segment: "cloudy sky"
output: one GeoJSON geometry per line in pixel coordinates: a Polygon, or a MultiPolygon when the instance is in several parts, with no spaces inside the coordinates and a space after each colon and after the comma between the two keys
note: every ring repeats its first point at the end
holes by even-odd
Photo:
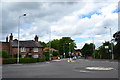
{"type": "Polygon", "coordinates": [[[82,1],[76,2],[68,2],[70,1],[64,2],[39,2],[2,2],[2,38],[0,41],[5,41],[5,37],[10,35],[10,33],[13,33],[14,39],[17,38],[17,33],[19,18],[19,16],[21,16],[20,21],[20,40],[33,40],[35,35],[38,35],[40,41],[43,41],[48,42],[50,38],[49,37],[51,31],[51,40],[55,39],[59,39],[62,37],[66,37],[68,36],[75,40],[76,44],[77,44],[77,48],[82,48],[85,43],[92,43],[94,39],[94,42],[96,46],[100,46],[104,41],[109,41],[110,39],[110,27],[112,30],[112,34],[116,32],[118,29],[118,11],[119,13],[118,6],[118,0],[116,0],[113,2],[109,0],[104,2],[95,2],[95,0],[89,0],[89,2],[85,2],[81,0],[82,1]],[[22,16],[25,13],[28,15],[25,17],[22,16]],[[106,27],[108,28],[103,28],[106,27]]]}

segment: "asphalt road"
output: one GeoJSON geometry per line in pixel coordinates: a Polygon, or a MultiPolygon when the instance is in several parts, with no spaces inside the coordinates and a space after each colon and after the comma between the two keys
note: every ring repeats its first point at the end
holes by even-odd
{"type": "Polygon", "coordinates": [[[63,59],[59,61],[43,62],[39,63],[23,64],[18,65],[14,64],[4,65],[2,67],[2,77],[5,78],[118,78],[118,62],[116,61],[100,60],[89,60],[83,59],[75,60],[75,62],[67,62],[67,60],[65,59],[63,59]]]}

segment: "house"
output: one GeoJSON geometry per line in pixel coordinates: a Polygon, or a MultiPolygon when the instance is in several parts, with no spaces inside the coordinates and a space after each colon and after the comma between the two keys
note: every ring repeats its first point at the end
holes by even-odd
{"type": "MultiPolygon", "coordinates": [[[[51,60],[55,60],[60,58],[58,57],[60,56],[56,55],[57,56],[53,55],[53,52],[58,52],[59,51],[53,48],[47,48],[47,47],[43,49],[43,51],[50,50],[52,51],[51,60]]],[[[57,53],[55,53],[55,54],[56,54],[57,53]]]]}
{"type": "Polygon", "coordinates": [[[77,56],[82,56],[81,50],[80,49],[76,49],[74,52],[74,55],[77,56]]]}
{"type": "Polygon", "coordinates": [[[50,49],[52,51],[59,51],[53,48],[47,48],[47,47],[42,50],[44,51],[50,49]]]}
{"type": "MultiPolygon", "coordinates": [[[[36,35],[34,39],[35,40],[31,40],[19,41],[19,52],[22,57],[28,56],[31,57],[36,57],[43,56],[43,49],[42,45],[38,42],[38,36],[36,35]]],[[[9,53],[11,57],[16,57],[18,52],[18,40],[16,39],[13,40],[13,36],[11,32],[11,35],[9,37],[9,42],[8,39],[8,35],[6,38],[6,42],[0,42],[1,45],[2,43],[2,50],[5,50],[9,52],[7,53],[9,53]]]]}

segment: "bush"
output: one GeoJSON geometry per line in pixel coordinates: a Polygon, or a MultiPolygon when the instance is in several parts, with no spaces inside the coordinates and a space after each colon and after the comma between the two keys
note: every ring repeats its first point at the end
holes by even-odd
{"type": "Polygon", "coordinates": [[[1,56],[2,54],[2,58],[9,58],[9,55],[7,51],[3,50],[1,50],[0,53],[1,56]]]}
{"type": "Polygon", "coordinates": [[[46,57],[40,57],[39,59],[38,57],[38,62],[42,62],[46,61],[46,57]]]}
{"type": "Polygon", "coordinates": [[[15,58],[4,58],[3,60],[3,64],[12,64],[17,63],[17,59],[15,58]]]}
{"type": "Polygon", "coordinates": [[[20,63],[33,63],[37,62],[37,58],[20,58],[20,63]]]}

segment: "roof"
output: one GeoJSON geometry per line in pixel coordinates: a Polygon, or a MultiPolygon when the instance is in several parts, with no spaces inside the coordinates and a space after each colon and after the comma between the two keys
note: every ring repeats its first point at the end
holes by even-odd
{"type": "Polygon", "coordinates": [[[59,51],[53,48],[44,48],[44,50],[51,49],[49,50],[55,51],[59,51]]]}
{"type": "MultiPolygon", "coordinates": [[[[32,40],[28,40],[26,41],[19,41],[19,47],[24,47],[33,48],[37,47],[35,48],[43,48],[43,46],[38,42],[32,40]]],[[[18,47],[18,40],[14,40],[10,42],[13,48],[14,47],[18,47]]]]}

